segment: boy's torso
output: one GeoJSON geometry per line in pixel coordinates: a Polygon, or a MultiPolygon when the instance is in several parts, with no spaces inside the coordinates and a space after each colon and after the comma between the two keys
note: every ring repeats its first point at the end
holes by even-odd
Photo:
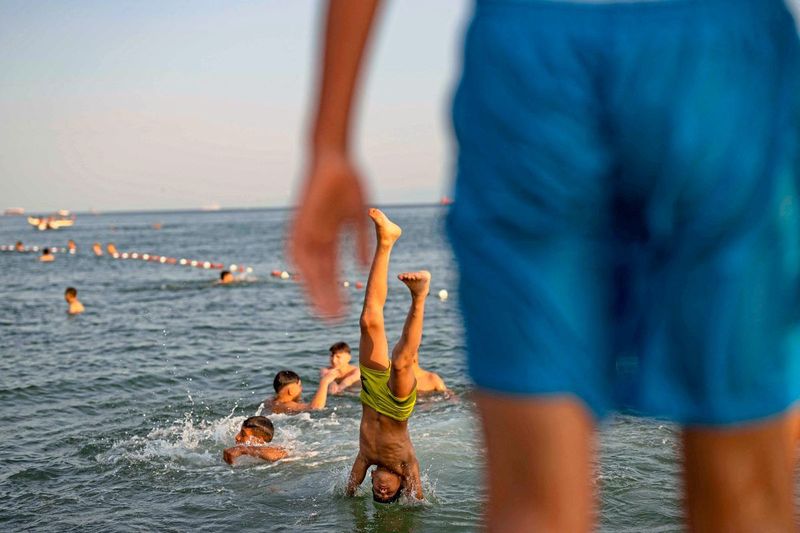
{"type": "Polygon", "coordinates": [[[363,410],[360,431],[360,449],[362,454],[369,459],[372,464],[378,464],[399,474],[402,470],[402,465],[410,463],[415,458],[413,449],[407,429],[407,421],[398,421],[379,413],[367,405],[363,405],[363,410]]]}

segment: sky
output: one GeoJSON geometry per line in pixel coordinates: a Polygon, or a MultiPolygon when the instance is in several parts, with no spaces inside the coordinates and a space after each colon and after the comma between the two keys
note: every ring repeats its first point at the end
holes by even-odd
{"type": "MultiPolygon", "coordinates": [[[[23,207],[31,213],[67,209],[77,211],[192,209],[215,205],[225,208],[292,205],[302,166],[313,86],[322,1],[303,0],[168,0],[163,2],[132,0],[0,0],[0,208],[23,207]]],[[[368,181],[371,200],[379,204],[437,202],[450,188],[452,153],[448,115],[450,96],[459,65],[459,45],[470,6],[469,0],[405,0],[385,3],[369,64],[354,132],[357,160],[368,181]]]]}
{"type": "MultiPolygon", "coordinates": [[[[171,0],[164,2],[88,0],[0,0],[0,209],[20,206],[30,212],[99,210],[193,209],[216,204],[223,208],[290,206],[302,168],[323,2],[305,0],[171,0]]],[[[451,149],[447,108],[459,61],[459,43],[469,6],[466,0],[433,1],[386,2],[371,53],[355,130],[357,161],[368,180],[372,200],[378,203],[431,203],[448,193],[451,149]]]]}

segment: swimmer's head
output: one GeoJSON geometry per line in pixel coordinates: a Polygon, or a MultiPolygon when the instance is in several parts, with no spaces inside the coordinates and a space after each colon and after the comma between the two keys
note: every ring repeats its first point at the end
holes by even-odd
{"type": "Polygon", "coordinates": [[[244,445],[262,445],[268,443],[272,440],[274,432],[274,428],[273,424],[269,418],[262,416],[254,416],[245,419],[238,434],[235,437],[236,443],[244,445]]]}
{"type": "Polygon", "coordinates": [[[302,392],[302,384],[299,375],[292,371],[284,370],[276,374],[273,384],[276,394],[283,394],[293,400],[299,398],[302,392]]]}
{"type": "Polygon", "coordinates": [[[351,357],[350,348],[348,344],[344,342],[338,342],[329,347],[330,355],[330,363],[332,368],[338,368],[349,364],[351,357]]]}
{"type": "Polygon", "coordinates": [[[24,246],[22,242],[23,241],[17,241],[15,244],[15,250],[20,251],[24,251],[24,246]]]}
{"type": "Polygon", "coordinates": [[[67,243],[67,247],[70,249],[74,249],[76,248],[76,244],[74,240],[70,239],[69,239],[67,243]]]}
{"type": "Polygon", "coordinates": [[[371,472],[373,501],[386,504],[395,502],[401,496],[401,478],[398,474],[378,466],[371,472]]]}
{"type": "Polygon", "coordinates": [[[42,251],[42,255],[50,255],[50,249],[48,248],[44,248],[42,251]]]}
{"type": "Polygon", "coordinates": [[[65,290],[64,297],[67,302],[71,302],[77,299],[77,290],[73,287],[69,287],[65,290]]]}
{"type": "Polygon", "coordinates": [[[220,283],[224,284],[231,283],[234,281],[234,277],[232,273],[231,272],[227,270],[223,270],[220,274],[220,283]]]}

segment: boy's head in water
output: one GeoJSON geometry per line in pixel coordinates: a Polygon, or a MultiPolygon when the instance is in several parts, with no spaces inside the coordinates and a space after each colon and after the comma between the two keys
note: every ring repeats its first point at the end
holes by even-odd
{"type": "Polygon", "coordinates": [[[80,313],[84,311],[84,307],[77,297],[77,290],[73,287],[68,287],[65,291],[64,296],[65,300],[68,304],[68,314],[76,314],[80,313]]]}
{"type": "Polygon", "coordinates": [[[49,248],[44,248],[42,251],[42,255],[40,256],[39,261],[45,262],[49,262],[54,260],[55,259],[49,248]]]}
{"type": "Polygon", "coordinates": [[[347,367],[350,362],[351,358],[350,348],[348,344],[344,342],[338,342],[329,347],[330,355],[330,367],[335,369],[340,368],[347,367]]]}
{"type": "Polygon", "coordinates": [[[229,271],[227,270],[223,270],[220,274],[220,278],[219,283],[224,284],[228,284],[234,282],[234,278],[233,274],[229,271]]]}
{"type": "Polygon", "coordinates": [[[25,248],[22,242],[23,241],[17,241],[15,244],[15,249],[17,252],[21,252],[25,250],[25,248]]]}
{"type": "Polygon", "coordinates": [[[401,494],[401,477],[395,473],[379,466],[371,472],[373,501],[380,503],[391,503],[397,500],[401,494]]]}
{"type": "Polygon", "coordinates": [[[274,432],[274,428],[273,424],[269,418],[262,416],[254,416],[248,418],[243,421],[240,431],[235,437],[236,445],[263,445],[272,441],[274,432]]]}
{"type": "Polygon", "coordinates": [[[238,457],[245,456],[268,461],[276,461],[287,456],[287,451],[280,447],[266,445],[272,441],[274,430],[271,420],[263,416],[253,416],[244,420],[239,432],[235,437],[236,445],[223,451],[223,460],[232,466],[238,457]]]}
{"type": "Polygon", "coordinates": [[[292,371],[284,370],[277,373],[274,379],[273,385],[276,393],[276,399],[283,401],[296,401],[300,399],[302,392],[302,384],[299,375],[292,371]]]}

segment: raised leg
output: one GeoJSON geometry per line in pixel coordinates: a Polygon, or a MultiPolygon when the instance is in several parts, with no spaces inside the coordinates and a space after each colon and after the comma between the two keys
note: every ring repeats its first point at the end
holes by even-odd
{"type": "Polygon", "coordinates": [[[369,215],[375,225],[377,241],[375,252],[370,270],[365,292],[364,302],[360,319],[360,329],[359,360],[361,365],[376,370],[384,370],[389,367],[388,346],[384,326],[383,310],[387,295],[387,288],[388,268],[391,251],[395,242],[400,236],[402,232],[401,228],[392,222],[379,209],[369,209],[369,215]]]}
{"type": "Polygon", "coordinates": [[[743,427],[720,429],[685,429],[683,435],[684,471],[688,525],[691,531],[702,532],[724,531],[729,532],[772,532],[795,531],[794,516],[794,460],[796,440],[794,421],[789,414],[776,419],[743,427]]]}
{"type": "Polygon", "coordinates": [[[485,475],[488,487],[488,501],[485,513],[488,532],[541,531],[579,533],[591,531],[594,523],[595,497],[592,483],[594,444],[594,420],[581,402],[568,396],[532,399],[478,392],[475,396],[482,424],[487,450],[487,461],[485,475]]]}
{"type": "Polygon", "coordinates": [[[392,352],[392,369],[389,381],[389,387],[393,395],[401,398],[410,395],[414,389],[416,382],[414,371],[414,365],[422,339],[425,300],[429,292],[430,278],[430,273],[425,271],[401,273],[398,277],[410,290],[412,301],[406,318],[401,336],[392,352]]]}

